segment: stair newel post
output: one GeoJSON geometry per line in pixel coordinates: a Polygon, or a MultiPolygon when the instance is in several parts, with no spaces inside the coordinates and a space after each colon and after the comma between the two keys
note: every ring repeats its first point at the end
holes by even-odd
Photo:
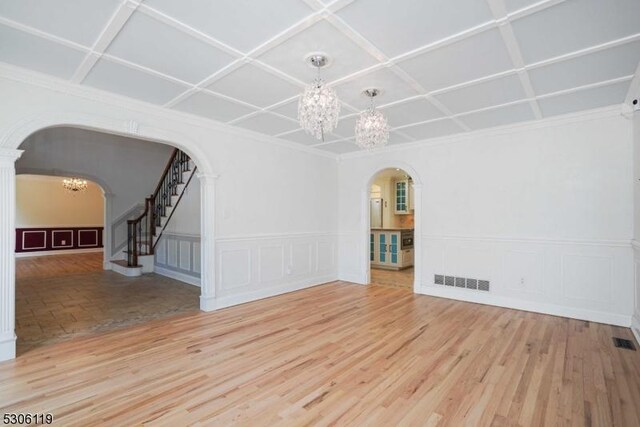
{"type": "Polygon", "coordinates": [[[127,220],[128,229],[128,233],[127,258],[127,263],[129,267],[137,266],[137,247],[136,224],[135,220],[127,220]]]}

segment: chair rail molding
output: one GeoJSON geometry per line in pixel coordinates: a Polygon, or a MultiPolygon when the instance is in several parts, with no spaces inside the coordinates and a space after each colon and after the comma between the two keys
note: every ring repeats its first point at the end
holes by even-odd
{"type": "Polygon", "coordinates": [[[15,179],[15,162],[22,154],[22,150],[0,148],[0,361],[15,358],[16,351],[15,320],[15,260],[14,256],[15,244],[14,228],[15,224],[15,190],[16,186],[15,179]]]}

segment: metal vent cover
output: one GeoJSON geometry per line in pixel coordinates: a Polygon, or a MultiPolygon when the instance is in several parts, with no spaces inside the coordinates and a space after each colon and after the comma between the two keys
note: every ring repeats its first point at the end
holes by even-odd
{"type": "Polygon", "coordinates": [[[615,347],[620,348],[636,351],[636,349],[634,343],[630,340],[617,337],[613,337],[613,340],[615,347]]]}
{"type": "Polygon", "coordinates": [[[471,278],[466,278],[442,275],[440,274],[434,274],[434,284],[469,289],[473,290],[486,291],[486,292],[490,291],[490,281],[471,278]]]}

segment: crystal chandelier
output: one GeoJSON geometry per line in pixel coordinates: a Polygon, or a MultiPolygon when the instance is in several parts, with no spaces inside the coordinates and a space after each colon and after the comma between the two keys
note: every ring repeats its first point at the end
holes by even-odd
{"type": "Polygon", "coordinates": [[[320,75],[320,68],[326,66],[328,62],[327,56],[320,54],[313,54],[308,57],[310,65],[317,68],[318,75],[312,84],[306,87],[304,93],[300,95],[298,110],[298,117],[301,127],[309,134],[320,140],[324,141],[324,135],[332,131],[336,128],[340,111],[340,103],[336,93],[332,88],[327,87],[320,75]]]}
{"type": "Polygon", "coordinates": [[[355,141],[358,146],[365,149],[371,149],[381,147],[387,144],[389,139],[389,126],[386,119],[383,114],[376,110],[373,103],[373,99],[381,93],[378,89],[367,89],[362,93],[366,96],[370,98],[371,102],[370,108],[361,113],[357,121],[355,129],[355,141]]]}
{"type": "Polygon", "coordinates": [[[67,190],[74,193],[86,190],[88,186],[88,182],[86,180],[79,178],[64,178],[63,181],[63,187],[67,190]]]}

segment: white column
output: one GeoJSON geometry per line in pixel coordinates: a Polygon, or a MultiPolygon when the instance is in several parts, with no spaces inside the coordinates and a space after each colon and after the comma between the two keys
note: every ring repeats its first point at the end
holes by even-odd
{"type": "Polygon", "coordinates": [[[423,213],[422,196],[422,184],[414,184],[413,185],[414,192],[413,197],[414,195],[414,293],[421,293],[422,282],[422,266],[423,262],[422,251],[422,246],[423,242],[422,237],[422,218],[424,217],[423,213]]]}
{"type": "Polygon", "coordinates": [[[104,201],[104,218],[103,241],[103,270],[111,270],[112,248],[112,211],[113,193],[103,193],[104,201]]]}
{"type": "Polygon", "coordinates": [[[201,191],[201,285],[200,308],[203,311],[212,311],[216,309],[216,263],[215,240],[215,186],[217,175],[198,173],[197,177],[199,178],[201,191]]]}
{"type": "Polygon", "coordinates": [[[15,321],[15,209],[16,205],[15,190],[16,186],[15,179],[15,161],[23,154],[21,150],[8,149],[0,148],[0,361],[11,359],[15,358],[16,350],[15,321]]]}

